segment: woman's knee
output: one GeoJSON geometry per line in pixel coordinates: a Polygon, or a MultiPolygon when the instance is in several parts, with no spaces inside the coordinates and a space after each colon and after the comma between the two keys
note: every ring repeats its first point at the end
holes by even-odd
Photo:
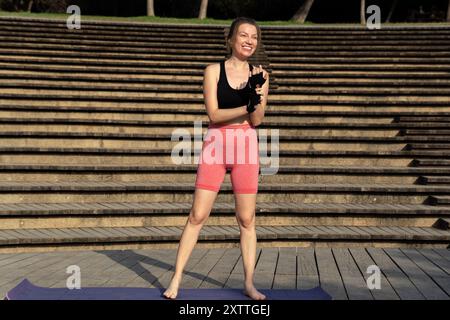
{"type": "Polygon", "coordinates": [[[203,212],[199,210],[191,209],[189,216],[189,222],[194,225],[203,225],[206,221],[208,217],[208,213],[207,212],[203,212]]]}
{"type": "Polygon", "coordinates": [[[255,226],[255,215],[253,212],[252,214],[240,215],[237,216],[237,220],[240,226],[247,229],[256,227],[255,226]]]}

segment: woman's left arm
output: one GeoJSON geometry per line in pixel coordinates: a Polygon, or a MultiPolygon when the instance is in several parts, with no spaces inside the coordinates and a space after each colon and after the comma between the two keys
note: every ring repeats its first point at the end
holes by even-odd
{"type": "Polygon", "coordinates": [[[250,119],[253,126],[258,126],[261,124],[264,117],[265,112],[265,108],[267,104],[267,100],[269,88],[269,76],[268,72],[261,67],[255,67],[254,70],[253,74],[256,74],[260,72],[263,72],[263,76],[266,80],[262,87],[260,88],[256,87],[256,93],[261,95],[261,103],[254,107],[256,108],[254,112],[250,113],[250,119]]]}

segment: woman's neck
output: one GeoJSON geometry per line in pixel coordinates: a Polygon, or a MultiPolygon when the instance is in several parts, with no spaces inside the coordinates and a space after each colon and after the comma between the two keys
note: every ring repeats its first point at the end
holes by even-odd
{"type": "Polygon", "coordinates": [[[234,56],[231,56],[229,59],[229,63],[234,67],[232,68],[239,70],[243,70],[247,68],[247,66],[248,62],[245,60],[241,60],[238,58],[234,56]]]}

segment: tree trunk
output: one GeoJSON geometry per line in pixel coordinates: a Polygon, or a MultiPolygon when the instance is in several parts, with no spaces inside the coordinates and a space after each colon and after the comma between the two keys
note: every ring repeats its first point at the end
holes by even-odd
{"type": "Polygon", "coordinates": [[[314,2],[314,0],[305,0],[305,1],[302,5],[294,15],[291,19],[292,20],[297,22],[304,23],[314,2]]]}
{"type": "Polygon", "coordinates": [[[398,4],[398,0],[394,0],[388,15],[386,19],[386,22],[390,22],[390,21],[395,10],[398,4]]]}
{"type": "Polygon", "coordinates": [[[208,0],[202,0],[199,12],[198,19],[205,19],[207,15],[208,0]]]}
{"type": "Polygon", "coordinates": [[[147,0],[147,16],[155,16],[154,9],[154,0],[147,0]]]}
{"type": "Polygon", "coordinates": [[[33,0],[29,0],[27,10],[27,12],[31,12],[31,11],[33,4],[33,0]]]}
{"type": "Polygon", "coordinates": [[[362,25],[366,24],[365,13],[366,9],[365,0],[361,0],[360,13],[360,21],[362,25]]]}
{"type": "Polygon", "coordinates": [[[447,16],[447,22],[450,22],[450,0],[448,1],[447,16]]]}

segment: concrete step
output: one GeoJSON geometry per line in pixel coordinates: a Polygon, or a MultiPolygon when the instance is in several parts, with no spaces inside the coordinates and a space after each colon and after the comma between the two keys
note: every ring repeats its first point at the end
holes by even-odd
{"type": "MultiPolygon", "coordinates": [[[[13,229],[70,228],[77,227],[148,227],[171,226],[184,226],[193,203],[183,202],[178,203],[164,202],[94,202],[90,203],[42,203],[0,204],[0,217],[1,221],[0,230],[13,229]]],[[[288,202],[268,203],[258,202],[256,206],[257,224],[261,226],[280,226],[284,225],[299,226],[313,225],[342,226],[348,225],[359,226],[372,226],[431,227],[440,218],[447,219],[450,214],[450,207],[445,207],[426,205],[372,204],[337,204],[333,203],[311,204],[288,202]]],[[[215,203],[207,221],[208,225],[225,225],[235,223],[235,209],[233,203],[215,203]]]]}
{"type": "MultiPolygon", "coordinates": [[[[269,30],[265,30],[264,37],[264,43],[296,43],[308,41],[308,42],[323,41],[333,42],[350,41],[354,42],[359,41],[373,41],[373,43],[397,41],[400,43],[405,42],[416,42],[420,40],[423,40],[427,42],[438,42],[442,40],[448,40],[448,32],[438,32],[437,34],[429,33],[419,33],[415,34],[412,32],[400,34],[386,33],[382,33],[374,34],[370,31],[366,33],[355,34],[350,32],[338,32],[338,30],[334,30],[333,34],[328,34],[322,33],[318,34],[314,32],[306,32],[302,34],[291,34],[287,32],[283,34],[274,34],[269,30]]],[[[8,30],[14,30],[12,27],[8,30]]],[[[1,28],[3,31],[4,27],[1,28]]]]}
{"type": "MultiPolygon", "coordinates": [[[[32,55],[17,55],[15,56],[3,54],[0,57],[1,64],[12,64],[17,63],[28,64],[37,64],[53,66],[56,65],[67,65],[72,68],[82,65],[85,68],[99,66],[108,66],[112,68],[124,67],[143,68],[160,68],[173,69],[177,68],[180,72],[193,69],[203,69],[207,66],[207,61],[177,62],[159,61],[136,59],[131,60],[119,59],[106,59],[78,57],[69,58],[59,57],[39,57],[32,55]]],[[[274,74],[278,78],[296,71],[349,71],[388,71],[392,72],[409,71],[423,71],[440,72],[450,67],[450,63],[445,63],[431,64],[426,61],[422,64],[392,63],[353,63],[346,58],[346,63],[334,63],[330,62],[316,63],[292,63],[288,64],[271,62],[274,74]]]]}
{"type": "Polygon", "coordinates": [[[450,122],[450,117],[446,116],[423,116],[411,117],[405,116],[401,116],[397,118],[398,123],[399,122],[418,122],[425,123],[423,122],[432,123],[436,123],[434,122],[442,123],[446,123],[446,124],[450,122]]]}
{"type": "MultiPolygon", "coordinates": [[[[179,48],[166,48],[162,46],[158,47],[129,47],[125,46],[117,47],[93,45],[89,46],[78,46],[75,44],[51,44],[41,43],[19,44],[15,42],[2,42],[0,47],[5,53],[18,51],[18,55],[21,55],[20,50],[37,49],[42,53],[37,56],[47,55],[44,53],[54,51],[63,54],[66,50],[69,56],[79,56],[93,57],[92,53],[107,56],[115,55],[119,58],[123,55],[130,55],[134,57],[144,58],[148,55],[158,55],[162,56],[161,60],[169,60],[166,58],[175,55],[181,60],[185,60],[194,54],[201,58],[202,57],[215,57],[216,61],[224,58],[225,50],[218,48],[209,48],[199,47],[195,49],[183,50],[179,48]],[[91,50],[88,52],[85,50],[91,50]]],[[[209,61],[209,59],[205,59],[205,61],[209,61]]]]}
{"type": "MultiPolygon", "coordinates": [[[[168,226],[163,227],[107,228],[83,228],[2,230],[0,232],[0,244],[1,248],[16,246],[26,247],[51,246],[55,247],[71,245],[89,247],[97,245],[130,244],[139,243],[143,244],[176,243],[181,239],[182,227],[168,226]]],[[[312,241],[316,242],[321,241],[336,243],[343,242],[362,243],[366,242],[377,243],[402,243],[403,246],[407,245],[425,243],[430,244],[447,244],[450,240],[450,232],[433,228],[402,227],[349,227],[327,226],[256,226],[257,240],[263,243],[276,241],[299,243],[312,241]]],[[[225,226],[204,226],[200,232],[198,241],[208,243],[239,243],[239,228],[234,224],[225,226]]]]}
{"type": "MultiPolygon", "coordinates": [[[[56,202],[60,203],[77,202],[93,202],[114,201],[125,202],[146,201],[157,202],[161,201],[188,202],[193,200],[194,187],[193,183],[171,182],[84,182],[41,182],[0,182],[0,202],[5,204],[12,203],[56,202]]],[[[450,186],[439,186],[395,184],[309,184],[287,183],[276,184],[263,182],[258,185],[258,201],[265,202],[290,201],[308,203],[342,203],[363,204],[370,203],[423,204],[429,195],[450,195],[450,186]]],[[[217,202],[233,202],[233,196],[231,185],[227,183],[223,183],[217,198],[217,202]]]]}
{"type": "MultiPolygon", "coordinates": [[[[165,126],[188,127],[193,126],[196,122],[200,123],[205,128],[210,124],[206,112],[176,113],[155,112],[127,113],[118,111],[116,112],[92,112],[66,111],[55,109],[55,111],[43,111],[13,110],[12,109],[0,110],[0,122],[6,126],[8,124],[39,124],[56,125],[60,124],[71,125],[96,125],[100,126],[104,125],[129,126],[165,126]]],[[[267,112],[264,118],[264,123],[259,127],[264,128],[346,128],[350,126],[360,128],[398,129],[405,128],[445,128],[447,123],[408,122],[396,123],[393,118],[383,117],[377,117],[333,116],[328,116],[318,117],[313,115],[309,116],[294,115],[288,116],[277,115],[267,112]]]]}
{"type": "Polygon", "coordinates": [[[442,143],[436,143],[438,144],[430,143],[431,144],[424,143],[422,144],[418,143],[416,144],[414,143],[410,144],[406,147],[410,150],[432,150],[430,149],[437,150],[446,150],[450,149],[450,144],[442,143]]]}
{"type": "MultiPolygon", "coordinates": [[[[192,207],[192,203],[186,202],[173,203],[169,202],[93,202],[91,203],[48,203],[0,204],[1,229],[21,229],[62,228],[60,224],[66,221],[68,227],[74,227],[76,219],[81,227],[94,227],[133,226],[137,227],[170,225],[183,227],[192,207]]],[[[382,226],[394,219],[397,226],[428,227],[436,221],[437,217],[447,218],[450,214],[450,207],[420,204],[413,205],[387,204],[350,204],[328,203],[317,204],[311,203],[279,202],[257,202],[255,211],[259,225],[312,225],[316,224],[333,225],[344,225],[353,218],[354,225],[363,226],[382,226]]],[[[215,202],[207,223],[217,225],[232,223],[231,219],[235,219],[235,208],[233,203],[219,203],[215,202]]]]}
{"type": "MultiPolygon", "coordinates": [[[[134,166],[123,165],[119,166],[109,165],[92,166],[82,165],[36,165],[18,164],[10,165],[4,164],[0,166],[0,181],[29,182],[49,181],[56,182],[80,181],[89,182],[136,182],[159,181],[189,182],[194,183],[196,178],[197,164],[172,165],[134,166]]],[[[268,167],[263,164],[260,180],[266,183],[338,183],[413,184],[417,183],[422,184],[450,184],[446,175],[450,175],[450,168],[383,167],[343,166],[280,166],[275,174],[266,175],[264,169],[268,167]]],[[[230,176],[226,175],[224,182],[231,182],[230,176]]]]}
{"type": "Polygon", "coordinates": [[[439,176],[421,176],[419,180],[422,184],[431,185],[450,185],[450,176],[441,175],[439,176]]]}
{"type": "MultiPolygon", "coordinates": [[[[406,44],[396,44],[395,46],[383,44],[377,45],[371,43],[359,45],[358,42],[351,44],[346,44],[341,41],[337,44],[326,44],[322,45],[318,44],[310,44],[307,42],[301,42],[302,50],[317,51],[372,51],[419,51],[424,48],[419,44],[412,45],[406,44]]],[[[266,50],[270,58],[270,52],[273,51],[297,52],[298,47],[296,42],[289,45],[281,44],[265,44],[266,50]]],[[[434,44],[425,45],[428,51],[449,51],[450,47],[450,44],[440,44],[438,41],[434,44]]]]}
{"type": "Polygon", "coordinates": [[[337,70],[322,68],[323,69],[318,68],[307,70],[300,69],[293,71],[288,70],[278,71],[276,68],[272,73],[279,79],[284,79],[288,80],[292,79],[297,80],[302,79],[317,78],[324,79],[322,78],[330,79],[341,78],[345,79],[350,78],[354,81],[356,77],[358,80],[363,79],[431,79],[439,79],[444,80],[450,78],[449,72],[441,71],[420,71],[416,70],[404,71],[400,70],[390,71],[390,67],[385,70],[365,70],[363,71],[352,69],[347,66],[347,70],[337,70]]]}
{"type": "MultiPolygon", "coordinates": [[[[53,147],[42,148],[34,147],[14,147],[0,148],[0,163],[6,165],[16,164],[31,165],[100,165],[106,164],[118,166],[122,165],[133,166],[138,165],[142,166],[173,165],[174,161],[171,155],[171,149],[162,149],[98,148],[70,148],[66,146],[62,148],[53,147]]],[[[397,151],[345,151],[341,149],[336,151],[307,150],[303,151],[279,150],[279,166],[334,166],[338,163],[343,166],[392,167],[396,168],[410,166],[416,156],[438,159],[442,158],[442,152],[419,152],[397,151]]],[[[264,150],[260,150],[261,165],[270,165],[274,160],[268,157],[264,150]]],[[[186,164],[195,164],[194,157],[198,155],[200,150],[195,148],[195,153],[191,153],[191,158],[186,164]]]]}
{"type": "Polygon", "coordinates": [[[365,46],[372,45],[375,49],[379,46],[391,46],[400,47],[404,46],[417,47],[421,46],[426,47],[440,45],[449,45],[450,43],[449,38],[445,38],[445,35],[430,39],[423,39],[402,38],[398,37],[389,39],[385,38],[380,38],[376,39],[365,37],[351,37],[335,39],[330,39],[321,37],[314,39],[273,39],[269,37],[268,38],[264,37],[264,45],[270,48],[275,47],[281,47],[281,45],[288,47],[292,46],[296,44],[301,44],[302,48],[310,46],[335,46],[339,47],[348,46],[365,46]]]}
{"type": "MultiPolygon", "coordinates": [[[[91,41],[96,41],[111,42],[115,41],[124,42],[143,43],[148,44],[154,42],[160,42],[161,39],[168,40],[174,40],[178,43],[192,44],[193,43],[223,43],[223,41],[217,33],[209,34],[179,33],[173,32],[163,33],[155,31],[147,33],[135,32],[125,34],[116,32],[114,33],[109,32],[96,34],[88,33],[83,30],[81,33],[56,32],[51,29],[40,28],[34,29],[32,33],[28,30],[16,30],[15,28],[11,28],[0,27],[0,35],[7,41],[11,41],[16,38],[21,42],[27,42],[33,35],[37,35],[36,39],[52,42],[56,40],[68,40],[91,41]]],[[[408,41],[408,43],[417,43],[417,41],[408,41]]],[[[445,44],[445,40],[437,39],[435,41],[443,41],[445,44]]],[[[434,41],[431,41],[427,40],[431,43],[434,41]]]]}
{"type": "Polygon", "coordinates": [[[402,133],[404,133],[406,135],[417,135],[428,136],[426,135],[435,136],[446,136],[450,135],[450,130],[440,129],[402,129],[402,133]]]}
{"type": "Polygon", "coordinates": [[[24,59],[21,61],[16,61],[20,59],[9,59],[4,57],[0,59],[0,67],[5,70],[17,70],[50,71],[74,74],[79,72],[83,73],[90,72],[88,73],[107,74],[127,74],[127,76],[145,75],[147,76],[154,75],[177,76],[202,76],[204,67],[206,67],[206,64],[197,68],[188,67],[190,69],[182,68],[168,68],[171,64],[166,63],[160,67],[155,67],[145,66],[145,68],[135,68],[111,66],[104,66],[100,67],[93,65],[87,65],[83,62],[81,60],[77,66],[76,60],[72,59],[61,64],[49,63],[45,64],[38,61],[40,59],[34,59],[34,63],[30,64],[26,62],[30,59],[24,59]]]}
{"type": "MultiPolygon", "coordinates": [[[[151,31],[151,30],[163,32],[170,31],[186,32],[187,31],[199,33],[207,33],[215,32],[223,34],[223,26],[211,25],[189,24],[177,24],[138,22],[131,22],[97,21],[83,21],[84,30],[94,30],[96,31],[103,30],[127,32],[137,30],[142,32],[151,31]]],[[[50,27],[54,29],[59,29],[67,31],[66,19],[57,19],[14,17],[8,17],[2,16],[2,25],[11,26],[15,27],[20,26],[29,27],[50,27]]]]}
{"type": "MultiPolygon", "coordinates": [[[[126,73],[132,76],[153,74],[156,75],[186,75],[201,76],[207,63],[189,64],[183,65],[182,62],[173,65],[166,62],[139,61],[131,62],[97,61],[93,59],[89,61],[78,59],[67,59],[61,58],[49,59],[44,57],[20,56],[15,57],[3,56],[0,59],[0,65],[2,69],[15,70],[65,72],[85,72],[107,74],[112,73],[117,74],[126,73]],[[97,66],[99,63],[102,67],[97,66]]],[[[295,71],[278,68],[274,68],[273,75],[277,78],[284,78],[308,76],[308,77],[315,76],[338,77],[339,76],[364,78],[371,77],[407,77],[449,78],[449,74],[442,71],[443,66],[424,65],[420,66],[396,65],[351,65],[337,64],[319,65],[310,64],[295,67],[295,71]],[[409,76],[404,74],[409,72],[409,76]],[[386,70],[392,70],[387,73],[386,70]]]]}
{"type": "MultiPolygon", "coordinates": [[[[177,113],[183,110],[189,110],[197,114],[206,115],[204,103],[200,102],[192,102],[191,99],[183,99],[179,100],[166,98],[160,101],[154,101],[155,99],[148,99],[137,101],[95,100],[95,101],[76,99],[45,99],[41,96],[24,97],[16,95],[11,98],[3,97],[0,101],[0,109],[27,110],[68,110],[111,112],[117,109],[117,112],[138,113],[177,113]]],[[[449,115],[449,108],[435,104],[422,102],[418,104],[399,102],[395,104],[391,102],[387,103],[377,102],[370,104],[370,100],[366,100],[366,104],[362,103],[351,104],[342,102],[332,104],[325,102],[319,103],[317,99],[309,101],[312,103],[305,102],[293,104],[290,100],[285,102],[271,100],[266,109],[266,114],[271,111],[276,111],[280,114],[288,115],[311,114],[337,114],[341,115],[348,114],[360,114],[361,117],[380,116],[388,116],[433,114],[449,115]]]]}
{"type": "MultiPolygon", "coordinates": [[[[74,48],[54,48],[50,45],[41,45],[37,49],[35,44],[31,44],[3,43],[0,47],[0,54],[3,56],[11,55],[16,56],[54,57],[73,58],[90,58],[113,59],[143,60],[166,61],[172,61],[174,52],[148,53],[143,50],[134,51],[126,48],[119,48],[114,51],[103,48],[99,48],[96,52],[85,52],[82,48],[78,48],[79,52],[74,48]]],[[[177,61],[189,62],[190,61],[200,61],[206,63],[215,63],[223,59],[223,52],[211,51],[209,54],[206,52],[202,54],[190,55],[185,52],[182,54],[177,54],[177,61]]]]}
{"type": "MultiPolygon", "coordinates": [[[[288,64],[271,62],[271,65],[276,72],[273,73],[276,75],[286,72],[294,72],[297,70],[317,70],[322,71],[326,70],[339,71],[349,70],[368,71],[375,71],[373,70],[382,71],[422,71],[441,71],[449,68],[450,64],[417,64],[395,63],[378,63],[380,64],[369,63],[365,64],[361,63],[352,63],[352,61],[347,59],[346,63],[338,64],[340,63],[308,63],[288,64]]],[[[7,60],[6,58],[2,58],[2,61],[7,60]]]]}
{"type": "MultiPolygon", "coordinates": [[[[80,91],[110,91],[112,92],[117,91],[129,93],[148,93],[152,92],[171,93],[175,96],[182,94],[191,93],[202,94],[202,86],[197,84],[183,83],[171,85],[148,83],[137,83],[123,84],[99,82],[75,81],[54,80],[50,81],[42,80],[17,80],[15,79],[0,83],[0,88],[11,89],[22,89],[41,90],[42,92],[58,90],[61,91],[75,90],[80,91]]],[[[399,95],[443,96],[448,97],[450,94],[450,88],[440,87],[433,88],[413,87],[404,88],[388,87],[337,87],[329,85],[325,87],[309,85],[277,87],[271,86],[270,95],[276,95],[289,94],[290,96],[303,94],[338,95],[380,95],[384,96],[399,95]]]]}
{"type": "MultiPolygon", "coordinates": [[[[96,124],[91,125],[75,124],[55,124],[49,123],[40,125],[40,124],[33,125],[28,123],[20,124],[20,120],[18,124],[3,124],[7,121],[0,121],[2,125],[0,128],[0,134],[17,130],[23,132],[60,132],[64,131],[70,133],[110,133],[139,134],[147,135],[152,134],[164,134],[169,135],[174,134],[180,130],[188,134],[201,133],[200,129],[195,129],[192,122],[190,127],[188,124],[176,127],[165,124],[161,125],[157,123],[151,123],[147,128],[140,124],[136,126],[132,125],[96,124]]],[[[394,137],[398,134],[398,130],[392,129],[383,129],[374,127],[349,129],[348,125],[341,128],[333,128],[333,125],[315,129],[303,128],[305,129],[292,129],[293,126],[284,128],[273,125],[264,127],[265,132],[273,128],[278,129],[281,135],[294,135],[299,137],[306,136],[332,137],[337,136],[360,137],[394,137]]],[[[202,134],[206,134],[207,130],[205,127],[202,134]]],[[[268,132],[269,136],[273,133],[268,132]]]]}
{"type": "MultiPolygon", "coordinates": [[[[104,91],[88,92],[84,91],[68,90],[61,91],[57,90],[11,89],[3,89],[0,89],[0,96],[2,99],[15,100],[70,100],[86,101],[143,102],[159,102],[184,104],[203,103],[203,97],[201,93],[184,94],[170,93],[147,93],[143,92],[131,93],[104,91]]],[[[372,106],[376,105],[393,106],[402,106],[406,105],[415,106],[432,106],[445,112],[449,112],[447,96],[405,96],[345,95],[326,95],[322,97],[315,95],[302,95],[270,95],[270,106],[282,105],[287,106],[304,106],[303,104],[317,105],[330,104],[346,106],[372,106]]]]}
{"type": "MultiPolygon", "coordinates": [[[[90,113],[89,118],[80,113],[74,114],[62,114],[46,112],[2,112],[0,109],[0,123],[3,123],[2,129],[8,131],[8,125],[12,125],[19,124],[28,126],[22,126],[25,131],[27,128],[42,125],[51,126],[64,125],[68,126],[73,125],[85,126],[89,125],[89,129],[95,126],[107,128],[108,125],[121,126],[125,129],[129,127],[155,127],[162,128],[167,127],[187,129],[194,126],[195,123],[200,123],[205,131],[208,127],[209,121],[207,116],[199,117],[190,115],[166,114],[147,115],[146,119],[142,119],[143,117],[132,116],[125,114],[121,114],[119,119],[118,115],[100,113],[96,116],[90,113]]],[[[264,117],[265,122],[258,128],[277,128],[283,131],[288,129],[299,128],[310,129],[314,128],[319,129],[346,129],[351,128],[379,130],[403,130],[406,128],[426,128],[429,130],[433,129],[438,132],[445,128],[448,128],[448,124],[444,122],[392,122],[393,118],[370,119],[363,119],[344,117],[328,117],[319,123],[320,119],[312,117],[276,117],[268,115],[264,117]]]]}
{"type": "MultiPolygon", "coordinates": [[[[399,87],[403,88],[416,87],[450,87],[450,80],[440,79],[392,79],[388,78],[384,79],[373,78],[375,79],[361,77],[356,79],[338,78],[328,78],[324,79],[318,78],[309,78],[305,84],[305,80],[300,78],[296,79],[282,79],[284,78],[277,79],[277,84],[282,88],[289,87],[293,88],[297,86],[301,87],[306,85],[311,86],[343,86],[366,87],[399,87]]],[[[19,74],[16,78],[21,77],[19,74]]]]}
{"type": "MultiPolygon", "coordinates": [[[[78,46],[83,46],[87,47],[92,46],[112,46],[112,45],[144,48],[156,47],[169,48],[183,50],[191,50],[195,52],[199,45],[200,44],[203,49],[209,49],[226,51],[225,40],[221,41],[222,37],[217,37],[217,41],[207,41],[209,40],[202,41],[172,41],[173,39],[169,38],[165,39],[162,37],[157,38],[153,41],[148,40],[144,41],[128,41],[125,39],[108,41],[104,40],[66,39],[67,38],[57,39],[45,38],[38,35],[31,37],[20,36],[11,38],[6,37],[5,41],[9,41],[23,43],[36,43],[38,48],[40,44],[54,44],[78,46]]],[[[441,46],[445,47],[445,43],[441,46]]],[[[437,48],[438,46],[433,46],[437,48]]]]}
{"type": "MultiPolygon", "coordinates": [[[[185,76],[177,76],[157,75],[150,77],[135,76],[124,78],[117,75],[86,74],[68,74],[52,72],[16,71],[0,70],[0,79],[6,80],[1,84],[11,86],[10,83],[33,84],[46,83],[50,84],[65,83],[98,85],[121,86],[125,85],[134,86],[152,85],[164,88],[168,86],[197,86],[201,88],[203,79],[199,76],[188,78],[185,76]]],[[[450,81],[446,80],[424,79],[365,79],[361,78],[355,79],[338,78],[316,79],[309,78],[306,83],[301,79],[277,79],[278,92],[285,90],[301,89],[306,87],[315,88],[319,87],[346,88],[350,87],[367,89],[372,87],[376,89],[386,90],[386,88],[401,88],[410,89],[426,88],[430,87],[447,89],[450,85],[450,81]]]]}
{"type": "Polygon", "coordinates": [[[76,73],[70,74],[56,71],[54,72],[18,70],[9,70],[5,69],[0,70],[0,77],[3,79],[43,80],[77,81],[113,83],[135,83],[146,84],[177,85],[189,83],[192,85],[202,85],[202,75],[175,75],[167,74],[143,75],[135,74],[125,78],[119,74],[83,73],[76,73]]]}
{"type": "MultiPolygon", "coordinates": [[[[317,86],[308,84],[300,86],[280,86],[277,82],[278,85],[277,89],[270,91],[270,96],[274,94],[284,94],[295,95],[306,94],[329,95],[366,95],[389,96],[407,95],[436,96],[443,96],[448,97],[450,94],[450,88],[440,87],[431,88],[423,87],[409,87],[405,88],[389,87],[367,87],[357,86],[353,87],[347,86],[338,87],[330,85],[324,86],[317,86]]],[[[14,85],[6,85],[9,87],[14,85]]],[[[10,82],[13,84],[16,82],[10,82]]]]}
{"type": "Polygon", "coordinates": [[[421,167],[436,167],[434,166],[446,167],[450,166],[450,160],[446,159],[415,159],[412,165],[414,166],[421,167]]]}
{"type": "Polygon", "coordinates": [[[357,56],[353,57],[332,57],[328,56],[316,57],[306,57],[302,56],[300,57],[292,57],[291,59],[281,58],[271,58],[271,64],[283,64],[286,66],[294,66],[298,64],[321,63],[365,63],[372,64],[383,63],[387,64],[391,63],[394,64],[412,64],[416,65],[427,64],[448,64],[450,60],[449,57],[378,57],[361,57],[357,56]]]}
{"type": "Polygon", "coordinates": [[[429,203],[433,205],[442,206],[450,206],[450,196],[444,196],[432,195],[434,196],[430,196],[429,203]]]}
{"type": "MultiPolygon", "coordinates": [[[[197,105],[195,107],[184,107],[180,106],[175,109],[162,106],[158,107],[154,107],[136,106],[132,107],[124,104],[104,105],[101,103],[94,105],[83,104],[78,106],[75,102],[70,106],[59,104],[37,104],[32,101],[25,105],[2,100],[0,100],[0,111],[34,112],[37,113],[51,112],[55,114],[65,114],[69,116],[75,114],[93,115],[93,117],[102,114],[106,115],[110,114],[121,119],[127,115],[134,115],[142,117],[149,115],[180,115],[182,120],[186,116],[195,115],[200,119],[206,116],[206,112],[204,106],[197,105]]],[[[401,109],[394,111],[383,111],[381,106],[377,110],[373,110],[367,107],[360,111],[336,110],[309,110],[278,107],[274,109],[265,110],[265,117],[284,117],[279,121],[286,121],[285,119],[299,118],[306,119],[315,119],[312,121],[325,121],[330,118],[346,119],[346,121],[353,121],[357,122],[362,121],[378,121],[388,123],[399,117],[409,117],[412,119],[420,119],[425,116],[444,119],[450,117],[450,110],[446,112],[438,111],[420,111],[413,109],[401,109]]]]}
{"type": "Polygon", "coordinates": [[[101,59],[94,57],[87,58],[81,57],[68,58],[60,57],[39,57],[31,55],[27,56],[22,56],[0,55],[0,61],[6,63],[42,64],[56,65],[65,65],[74,66],[79,65],[88,67],[89,66],[100,66],[146,68],[150,69],[154,68],[158,70],[163,68],[168,69],[179,69],[179,71],[196,70],[203,73],[203,69],[208,65],[207,61],[176,62],[174,61],[160,61],[137,59],[101,59]]]}
{"type": "Polygon", "coordinates": [[[333,52],[304,50],[301,48],[296,52],[296,56],[292,57],[292,52],[281,50],[266,50],[270,55],[271,60],[276,61],[289,61],[290,57],[295,58],[298,57],[367,57],[381,57],[400,58],[404,57],[421,58],[434,58],[441,57],[445,58],[448,57],[448,53],[444,51],[431,51],[431,52],[420,50],[387,51],[377,51],[355,50],[350,51],[346,50],[332,51],[333,52]]]}
{"type": "Polygon", "coordinates": [[[434,227],[441,230],[449,230],[450,228],[450,219],[446,218],[439,218],[433,226],[434,227]]]}
{"type": "MultiPolygon", "coordinates": [[[[173,127],[169,127],[169,133],[155,133],[147,134],[143,133],[103,132],[89,132],[41,131],[26,131],[22,132],[12,131],[3,131],[1,138],[21,138],[23,137],[41,139],[55,139],[59,138],[64,139],[70,138],[89,139],[117,139],[139,140],[165,142],[170,142],[173,137],[174,133],[172,133],[173,127]]],[[[388,144],[405,147],[407,143],[422,142],[422,141],[433,142],[441,142],[446,140],[445,136],[407,136],[366,136],[362,137],[358,136],[336,135],[324,136],[318,135],[292,136],[290,130],[279,130],[278,140],[282,142],[291,143],[318,142],[322,142],[337,141],[341,143],[373,143],[382,145],[388,144]]],[[[183,142],[189,143],[196,141],[202,141],[204,134],[200,132],[194,132],[193,127],[185,130],[193,130],[189,137],[184,137],[183,140],[179,139],[180,133],[174,138],[178,138],[174,143],[183,142]]],[[[260,141],[266,138],[270,143],[270,137],[274,134],[278,134],[278,132],[274,132],[257,127],[256,128],[260,141]]]]}

